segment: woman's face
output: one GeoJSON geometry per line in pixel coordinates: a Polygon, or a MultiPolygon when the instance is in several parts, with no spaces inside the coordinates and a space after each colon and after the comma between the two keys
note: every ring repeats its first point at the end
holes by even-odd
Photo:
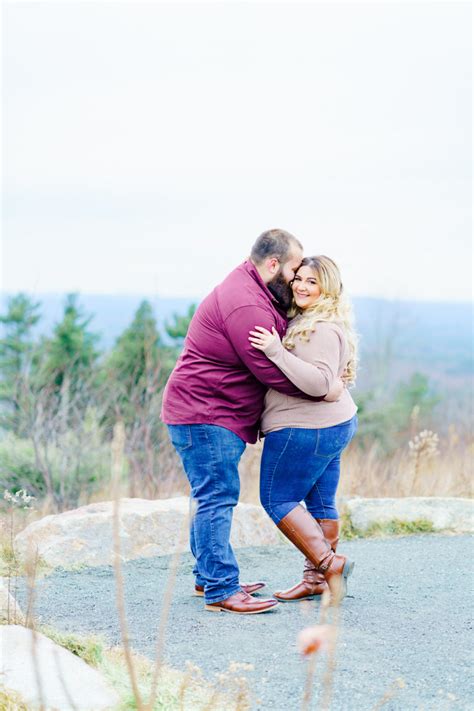
{"type": "Polygon", "coordinates": [[[293,294],[296,305],[301,309],[305,309],[313,306],[321,294],[321,291],[316,279],[314,271],[308,266],[301,266],[298,270],[292,283],[293,294]]]}

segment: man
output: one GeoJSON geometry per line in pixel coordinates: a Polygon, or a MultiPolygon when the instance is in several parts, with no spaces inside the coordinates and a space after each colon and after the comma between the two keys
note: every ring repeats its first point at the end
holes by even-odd
{"type": "Polygon", "coordinates": [[[247,442],[254,443],[257,438],[265,393],[269,386],[288,395],[299,396],[303,395],[263,353],[253,348],[249,341],[249,331],[259,325],[271,330],[274,326],[282,338],[287,326],[286,312],[291,300],[290,284],[303,257],[302,245],[294,236],[284,230],[274,229],[260,235],[252,249],[250,259],[238,267],[204,299],[192,319],[184,345],[184,349],[166,386],[163,402],[162,419],[168,426],[172,442],[181,458],[197,508],[191,524],[190,539],[191,549],[195,558],[196,593],[205,595],[206,610],[220,610],[244,614],[266,612],[278,604],[275,599],[254,599],[250,593],[264,587],[263,583],[239,585],[239,568],[229,541],[233,508],[238,502],[239,486],[238,464],[247,442]]]}

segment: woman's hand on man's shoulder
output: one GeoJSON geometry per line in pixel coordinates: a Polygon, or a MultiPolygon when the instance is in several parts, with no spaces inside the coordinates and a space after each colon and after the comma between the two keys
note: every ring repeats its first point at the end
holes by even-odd
{"type": "Polygon", "coordinates": [[[276,353],[281,346],[281,340],[279,334],[273,325],[271,331],[261,326],[255,326],[255,330],[249,331],[249,340],[252,346],[258,350],[262,351],[268,355],[271,352],[276,353]]]}

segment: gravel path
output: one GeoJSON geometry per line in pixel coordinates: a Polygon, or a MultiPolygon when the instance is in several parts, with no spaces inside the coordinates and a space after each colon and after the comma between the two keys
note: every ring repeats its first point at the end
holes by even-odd
{"type": "MultiPolygon", "coordinates": [[[[350,595],[342,605],[332,709],[354,711],[374,709],[398,678],[405,683],[382,707],[396,711],[474,709],[471,623],[473,607],[472,537],[464,536],[423,535],[400,538],[359,540],[343,543],[341,549],[357,562],[350,584],[350,595]]],[[[208,678],[227,669],[231,661],[246,662],[255,666],[248,675],[253,695],[253,709],[292,711],[300,708],[307,666],[297,652],[295,641],[299,630],[318,621],[318,603],[280,605],[276,611],[262,615],[243,616],[203,611],[203,600],[192,595],[193,582],[191,556],[182,556],[166,635],[165,658],[171,665],[182,669],[187,659],[200,666],[208,678]]],[[[114,602],[114,581],[112,568],[102,567],[73,572],[58,571],[39,582],[36,608],[41,621],[65,631],[102,633],[112,645],[120,641],[114,602]]],[[[124,566],[129,620],[132,646],[142,653],[153,658],[169,557],[131,561],[124,566]]],[[[241,549],[237,551],[243,580],[262,578],[268,582],[268,591],[295,583],[301,568],[301,554],[284,544],[278,547],[241,549]]],[[[316,671],[313,707],[316,709],[324,656],[316,671]]],[[[24,592],[17,596],[24,603],[24,592]]]]}

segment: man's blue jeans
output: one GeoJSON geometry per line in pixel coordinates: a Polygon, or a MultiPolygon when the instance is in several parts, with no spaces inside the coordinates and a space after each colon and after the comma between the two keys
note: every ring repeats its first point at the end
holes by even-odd
{"type": "Polygon", "coordinates": [[[221,601],[228,598],[240,589],[239,580],[239,569],[230,542],[230,537],[233,509],[238,502],[240,487],[238,464],[245,449],[245,443],[233,432],[220,426],[201,424],[167,425],[171,440],[181,459],[191,487],[191,495],[197,508],[191,517],[190,536],[190,546],[196,561],[194,572],[197,584],[204,586],[206,603],[221,601]]]}
{"type": "Polygon", "coordinates": [[[340,475],[340,460],[342,452],[351,440],[357,430],[357,415],[350,420],[332,427],[318,429],[286,428],[272,432],[265,436],[261,465],[260,494],[261,502],[267,513],[276,524],[303,500],[308,510],[314,518],[329,519],[337,519],[336,492],[340,475]]]}

